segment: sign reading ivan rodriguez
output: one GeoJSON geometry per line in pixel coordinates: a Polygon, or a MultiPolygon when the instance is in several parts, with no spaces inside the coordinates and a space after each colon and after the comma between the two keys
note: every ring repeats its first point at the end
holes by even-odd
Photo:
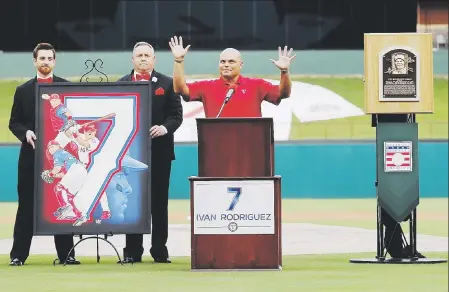
{"type": "Polygon", "coordinates": [[[228,181],[201,181],[195,182],[194,189],[195,198],[194,203],[194,212],[192,220],[194,220],[194,234],[274,234],[275,229],[274,206],[274,181],[268,181],[241,180],[233,181],[228,181]]]}

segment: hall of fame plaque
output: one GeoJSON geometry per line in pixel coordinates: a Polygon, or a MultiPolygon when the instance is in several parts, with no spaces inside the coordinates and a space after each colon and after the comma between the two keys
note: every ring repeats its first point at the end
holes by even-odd
{"type": "Polygon", "coordinates": [[[379,56],[379,101],[419,101],[419,56],[412,48],[395,47],[382,51],[379,56]]]}

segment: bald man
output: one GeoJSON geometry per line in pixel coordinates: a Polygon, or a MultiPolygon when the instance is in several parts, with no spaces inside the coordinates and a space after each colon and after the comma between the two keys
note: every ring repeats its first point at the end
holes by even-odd
{"type": "Polygon", "coordinates": [[[283,51],[278,47],[279,58],[277,61],[270,59],[280,70],[280,85],[274,85],[269,82],[259,78],[252,78],[241,76],[241,70],[244,65],[242,57],[238,50],[231,48],[227,48],[221,52],[219,60],[219,71],[220,77],[214,80],[200,81],[187,84],[185,80],[184,71],[184,59],[186,54],[190,47],[190,44],[184,48],[182,37],[177,38],[175,35],[169,43],[174,59],[173,86],[175,93],[181,95],[186,102],[193,101],[198,101],[203,103],[205,116],[214,118],[218,116],[223,117],[262,117],[261,102],[266,101],[276,105],[280,104],[281,100],[290,96],[292,86],[289,74],[289,69],[291,62],[297,55],[292,55],[293,49],[288,50],[286,45],[283,51]],[[223,106],[226,100],[226,104],[223,108],[223,106]]]}

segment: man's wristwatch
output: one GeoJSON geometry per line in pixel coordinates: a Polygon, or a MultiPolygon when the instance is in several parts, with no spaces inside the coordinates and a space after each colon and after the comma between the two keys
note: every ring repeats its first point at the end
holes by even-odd
{"type": "Polygon", "coordinates": [[[290,71],[287,69],[283,69],[282,68],[281,73],[287,73],[290,71]]]}

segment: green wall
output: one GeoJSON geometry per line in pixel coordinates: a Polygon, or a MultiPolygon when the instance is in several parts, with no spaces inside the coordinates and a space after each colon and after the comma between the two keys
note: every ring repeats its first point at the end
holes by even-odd
{"type": "MultiPolygon", "coordinates": [[[[341,51],[296,51],[297,56],[293,63],[291,70],[292,74],[323,75],[363,75],[364,65],[363,50],[353,51],[343,50],[341,51]]],[[[131,68],[131,52],[57,52],[57,67],[55,71],[61,76],[67,77],[80,76],[86,72],[85,60],[101,58],[104,62],[103,69],[107,75],[125,75],[131,68]]],[[[9,78],[27,78],[34,75],[35,71],[32,62],[32,57],[31,53],[0,53],[0,79],[9,78]]],[[[277,50],[271,51],[242,51],[245,65],[242,73],[250,75],[276,75],[280,72],[269,59],[277,59],[277,50]]],[[[187,75],[206,74],[217,74],[219,51],[197,51],[190,49],[186,59],[186,71],[187,75]]],[[[440,50],[434,53],[434,74],[439,75],[448,75],[448,50],[440,50]]],[[[171,52],[167,51],[158,51],[157,56],[157,70],[171,76],[173,64],[171,52]]]]}
{"type": "MultiPolygon", "coordinates": [[[[374,141],[356,142],[317,142],[303,143],[276,143],[275,148],[276,169],[274,174],[282,176],[282,198],[376,198],[376,192],[374,185],[376,177],[376,157],[374,141]]],[[[419,141],[419,161],[420,197],[448,197],[448,141],[419,141]]],[[[189,199],[189,184],[188,177],[198,175],[198,149],[196,144],[177,144],[175,150],[177,159],[173,163],[170,186],[170,199],[189,199]]],[[[17,161],[19,153],[19,145],[11,144],[9,145],[0,145],[0,159],[6,167],[0,168],[0,176],[4,180],[0,187],[0,201],[17,201],[17,161]]]]}

